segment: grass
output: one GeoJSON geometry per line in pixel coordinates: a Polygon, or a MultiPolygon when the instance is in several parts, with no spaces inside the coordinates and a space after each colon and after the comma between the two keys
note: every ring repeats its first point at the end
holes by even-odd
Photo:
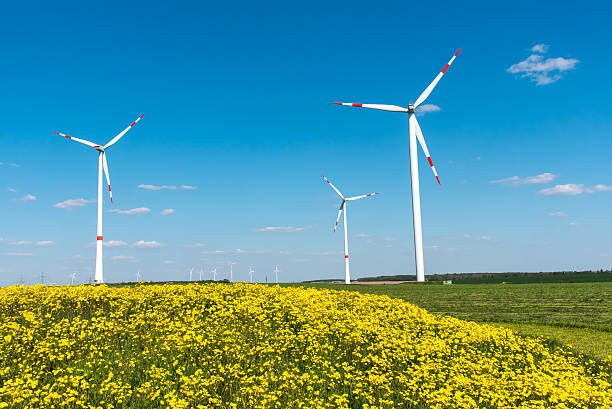
{"type": "Polygon", "coordinates": [[[590,282],[588,283],[566,283],[506,284],[416,285],[412,284],[390,285],[372,285],[306,284],[310,287],[326,288],[376,294],[382,294],[406,300],[426,309],[431,313],[441,315],[448,315],[465,320],[488,323],[511,328],[526,336],[545,336],[555,343],[570,345],[575,349],[588,355],[600,358],[612,355],[612,282],[590,282]]]}

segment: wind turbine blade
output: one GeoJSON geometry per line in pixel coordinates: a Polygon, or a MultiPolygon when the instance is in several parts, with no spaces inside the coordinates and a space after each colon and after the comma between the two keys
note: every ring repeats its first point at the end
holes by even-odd
{"type": "Polygon", "coordinates": [[[453,62],[461,50],[460,48],[442,70],[436,77],[433,81],[423,92],[418,98],[414,105],[414,108],[418,107],[422,102],[424,102],[433,90],[446,71],[450,66],[453,62]]]}
{"type": "Polygon", "coordinates": [[[348,201],[357,200],[363,198],[380,194],[381,193],[372,193],[370,194],[362,195],[349,198],[345,199],[348,201]]]}
{"type": "Polygon", "coordinates": [[[341,105],[367,108],[386,111],[397,112],[401,112],[405,113],[409,111],[407,110],[409,109],[394,105],[376,104],[367,104],[351,103],[333,102],[334,104],[341,105]]]}
{"type": "Polygon", "coordinates": [[[435,166],[434,166],[427,147],[425,140],[420,127],[416,118],[414,118],[415,128],[417,137],[426,156],[433,172],[439,184],[441,184],[440,180],[436,171],[435,166]]]}
{"type": "Polygon", "coordinates": [[[116,136],[104,146],[104,149],[106,149],[114,144],[120,139],[124,136],[124,134],[128,132],[144,115],[143,113],[140,117],[139,117],[130,125],[120,133],[116,136]]]}
{"type": "Polygon", "coordinates": [[[98,145],[89,141],[73,137],[70,136],[62,133],[56,132],[52,132],[58,135],[63,136],[74,141],[84,144],[93,148],[100,148],[102,147],[98,145]]]}
{"type": "Polygon", "coordinates": [[[343,195],[341,193],[327,178],[323,175],[322,176],[325,180],[334,190],[342,199],[344,199],[343,195]]]}
{"type": "Polygon", "coordinates": [[[338,227],[339,221],[342,214],[342,212],[344,208],[344,202],[343,202],[339,210],[337,218],[333,231],[335,233],[338,227]]]}
{"type": "Polygon", "coordinates": [[[106,156],[105,152],[102,152],[103,158],[103,167],[107,182],[110,196],[111,203],[113,203],[112,193],[111,188],[109,173],[108,168],[106,156]]]}

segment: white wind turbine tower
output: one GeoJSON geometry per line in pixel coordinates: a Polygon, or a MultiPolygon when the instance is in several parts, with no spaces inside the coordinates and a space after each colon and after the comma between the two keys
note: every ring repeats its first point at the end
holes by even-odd
{"type": "Polygon", "coordinates": [[[106,155],[106,150],[114,144],[126,134],[143,116],[143,114],[125,129],[103,146],[85,140],[72,137],[58,132],[53,133],[67,138],[91,147],[98,151],[98,196],[97,229],[96,260],[96,266],[94,278],[94,283],[103,283],[103,262],[102,258],[103,240],[102,226],[103,190],[103,170],[106,177],[110,196],[111,204],[112,202],[112,194],[106,155]]]}
{"type": "Polygon", "coordinates": [[[278,266],[275,266],[275,268],[273,272],[275,273],[275,283],[278,284],[278,272],[280,272],[280,269],[279,271],[278,266]]]}
{"type": "Polygon", "coordinates": [[[189,280],[191,283],[192,279],[193,271],[195,269],[191,268],[189,271],[189,280]]]}
{"type": "Polygon", "coordinates": [[[76,278],[76,272],[74,272],[68,276],[71,277],[71,284],[69,285],[73,286],[76,278]]]}
{"type": "Polygon", "coordinates": [[[379,194],[380,193],[374,193],[368,194],[347,198],[345,198],[339,190],[323,175],[322,175],[325,180],[340,197],[342,200],[339,210],[337,218],[333,231],[335,232],[338,226],[339,221],[341,215],[344,209],[344,241],[345,255],[344,253],[345,261],[345,284],[350,284],[349,254],[348,251],[348,239],[347,216],[347,202],[356,200],[367,197],[372,196],[379,194]]]}
{"type": "Polygon", "coordinates": [[[203,281],[202,280],[203,269],[200,269],[199,272],[199,281],[203,281]]]}
{"type": "Polygon", "coordinates": [[[235,262],[231,262],[229,263],[230,271],[230,282],[233,282],[233,270],[232,266],[235,264],[238,264],[235,262]]]}
{"type": "Polygon", "coordinates": [[[416,269],[417,281],[425,281],[424,274],[424,264],[422,234],[421,216],[417,153],[417,149],[416,140],[418,139],[434,174],[439,184],[440,182],[428,150],[420,127],[415,116],[415,109],[424,102],[436,86],[439,81],[461,50],[460,48],[433,81],[422,93],[417,99],[414,104],[409,104],[407,108],[394,105],[370,104],[346,103],[334,102],[334,104],[367,108],[408,114],[409,128],[409,142],[412,198],[414,236],[416,269]]]}
{"type": "Polygon", "coordinates": [[[216,268],[212,270],[211,271],[211,272],[213,276],[213,281],[216,281],[217,270],[216,268]]]}
{"type": "Polygon", "coordinates": [[[253,267],[249,267],[249,273],[250,283],[253,283],[253,274],[255,271],[255,270],[251,268],[253,267]]]}
{"type": "Polygon", "coordinates": [[[137,271],[136,281],[137,283],[140,282],[141,272],[139,271],[137,271]]]}

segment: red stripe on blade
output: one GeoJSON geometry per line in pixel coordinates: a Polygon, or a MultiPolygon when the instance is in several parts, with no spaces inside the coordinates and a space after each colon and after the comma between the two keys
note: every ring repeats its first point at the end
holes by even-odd
{"type": "Polygon", "coordinates": [[[354,103],[350,105],[353,105],[351,106],[358,107],[363,107],[363,104],[358,104],[354,103]]]}
{"type": "Polygon", "coordinates": [[[428,160],[431,167],[432,167],[434,166],[432,161],[430,157],[427,157],[428,160]]]}
{"type": "Polygon", "coordinates": [[[342,103],[338,102],[333,102],[333,104],[342,105],[342,103]]]}
{"type": "Polygon", "coordinates": [[[461,47],[455,54],[456,57],[462,49],[461,47]]]}
{"type": "Polygon", "coordinates": [[[436,176],[436,178],[439,184],[441,185],[441,184],[440,180],[438,176],[436,176]]]}
{"type": "Polygon", "coordinates": [[[443,68],[444,69],[440,72],[445,73],[445,71],[449,68],[449,64],[448,64],[443,68]]]}

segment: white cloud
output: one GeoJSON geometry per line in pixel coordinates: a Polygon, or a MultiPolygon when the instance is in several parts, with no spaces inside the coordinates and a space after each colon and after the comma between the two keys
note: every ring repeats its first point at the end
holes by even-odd
{"type": "Polygon", "coordinates": [[[183,190],[196,190],[199,188],[196,186],[186,185],[182,185],[181,188],[183,190]]]}
{"type": "Polygon", "coordinates": [[[323,252],[313,253],[313,255],[318,256],[329,256],[342,255],[343,253],[339,251],[325,251],[327,252],[323,252]]]}
{"type": "Polygon", "coordinates": [[[164,247],[164,244],[160,243],[156,241],[147,241],[141,240],[139,241],[134,243],[130,246],[137,248],[157,248],[164,247]]]}
{"type": "Polygon", "coordinates": [[[551,182],[556,179],[559,175],[554,174],[546,172],[538,175],[521,178],[517,176],[514,176],[503,179],[495,180],[490,181],[489,183],[494,184],[510,184],[514,185],[535,184],[542,184],[551,182]]]}
{"type": "Polygon", "coordinates": [[[116,260],[131,261],[136,261],[136,258],[133,256],[115,255],[117,256],[112,256],[112,260],[116,260]]]}
{"type": "Polygon", "coordinates": [[[201,248],[206,247],[206,245],[201,243],[196,243],[192,244],[188,244],[183,246],[185,248],[201,248]]]}
{"type": "Polygon", "coordinates": [[[566,213],[561,211],[557,211],[559,212],[554,212],[548,213],[548,216],[555,217],[561,217],[566,216],[566,213]]]}
{"type": "Polygon", "coordinates": [[[4,238],[0,238],[0,243],[4,243],[9,241],[9,239],[4,238]]]}
{"type": "Polygon", "coordinates": [[[163,190],[175,190],[177,186],[167,185],[157,185],[141,184],[137,186],[137,187],[141,189],[148,190],[156,191],[163,190]]]}
{"type": "Polygon", "coordinates": [[[254,230],[254,232],[299,232],[311,230],[314,228],[311,226],[298,227],[290,226],[269,226],[267,227],[259,228],[254,230]]]}
{"type": "Polygon", "coordinates": [[[11,252],[7,252],[6,255],[8,256],[25,257],[30,257],[34,255],[31,253],[27,253],[11,252]]]}
{"type": "Polygon", "coordinates": [[[373,237],[369,234],[362,233],[360,234],[354,235],[355,238],[368,238],[373,237]]]}
{"type": "Polygon", "coordinates": [[[56,243],[53,241],[45,240],[47,241],[38,241],[36,244],[36,245],[41,247],[52,246],[56,243]]]}
{"type": "Polygon", "coordinates": [[[94,200],[88,200],[81,198],[77,199],[70,199],[63,202],[57,203],[52,206],[58,208],[59,208],[67,210],[71,210],[76,207],[84,207],[86,204],[91,203],[96,201],[94,200]]]}
{"type": "Polygon", "coordinates": [[[17,190],[13,188],[8,188],[8,191],[12,193],[15,193],[17,190]]]}
{"type": "Polygon", "coordinates": [[[566,184],[564,185],[557,185],[553,187],[545,189],[540,190],[539,194],[547,196],[560,195],[567,195],[569,196],[582,194],[586,193],[590,194],[599,192],[612,191],[612,185],[604,185],[600,184],[590,187],[588,187],[583,184],[566,184]]]}
{"type": "Polygon", "coordinates": [[[569,222],[568,225],[571,226],[575,227],[579,227],[584,225],[584,223],[580,222],[569,222]]]}
{"type": "Polygon", "coordinates": [[[103,244],[104,247],[124,247],[128,245],[126,242],[117,240],[112,240],[108,241],[104,241],[103,244]]]}
{"type": "Polygon", "coordinates": [[[160,214],[164,216],[170,215],[176,212],[175,211],[174,209],[165,209],[161,211],[160,214]]]}
{"type": "Polygon", "coordinates": [[[37,197],[31,194],[28,194],[23,197],[17,200],[28,202],[26,201],[33,201],[37,199],[37,197]]]}
{"type": "Polygon", "coordinates": [[[424,104],[417,107],[416,111],[416,115],[420,117],[423,116],[428,113],[441,111],[441,109],[439,106],[432,104],[424,104]]]}
{"type": "Polygon", "coordinates": [[[124,215],[140,215],[145,214],[150,212],[150,209],[146,207],[141,207],[139,208],[135,208],[126,210],[122,210],[118,209],[109,210],[109,212],[124,215]]]}
{"type": "Polygon", "coordinates": [[[549,47],[548,45],[544,44],[535,44],[530,50],[535,53],[541,53],[543,54],[547,52],[549,47]]]}
{"type": "Polygon", "coordinates": [[[173,264],[175,264],[175,261],[173,260],[164,260],[163,263],[164,264],[168,265],[173,264]]]}
{"type": "Polygon", "coordinates": [[[14,245],[19,245],[17,246],[26,245],[31,245],[34,243],[30,241],[18,241],[16,242],[12,242],[9,244],[14,245]]]}
{"type": "Polygon", "coordinates": [[[578,59],[558,57],[554,58],[544,58],[542,54],[548,52],[548,46],[543,44],[539,44],[531,47],[532,54],[524,60],[510,66],[506,71],[513,74],[519,74],[521,78],[528,78],[540,85],[547,85],[557,81],[562,78],[561,73],[575,68],[579,61],[578,59]]]}

